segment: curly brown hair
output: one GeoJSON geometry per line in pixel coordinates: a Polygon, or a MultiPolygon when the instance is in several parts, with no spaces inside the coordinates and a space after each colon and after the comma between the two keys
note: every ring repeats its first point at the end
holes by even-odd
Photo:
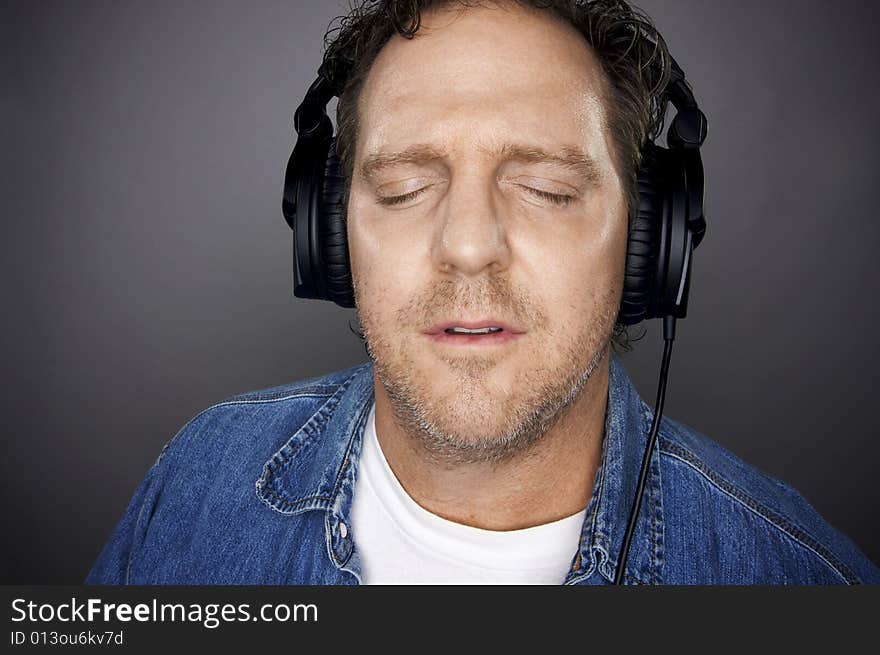
{"type": "MultiPolygon", "coordinates": [[[[637,179],[643,145],[648,138],[655,138],[662,132],[666,102],[666,88],[670,74],[670,58],[665,42],[649,17],[639,9],[624,0],[506,0],[526,8],[547,11],[556,19],[569,23],[583,36],[595,55],[606,78],[605,102],[616,159],[623,182],[631,220],[638,202],[637,179]]],[[[334,19],[324,36],[325,50],[321,70],[337,97],[337,149],[345,181],[341,202],[346,208],[350,191],[358,126],[357,104],[364,82],[379,51],[396,34],[411,40],[420,29],[422,12],[455,4],[465,7],[479,6],[485,3],[504,4],[502,0],[362,0],[359,5],[350,5],[348,14],[334,19]]],[[[614,331],[613,342],[617,350],[629,350],[629,338],[625,326],[617,324],[614,331]]]]}

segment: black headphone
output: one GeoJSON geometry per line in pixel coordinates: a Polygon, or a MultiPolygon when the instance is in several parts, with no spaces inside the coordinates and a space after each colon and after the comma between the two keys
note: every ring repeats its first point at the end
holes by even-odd
{"type": "MultiPolygon", "coordinates": [[[[683,318],[686,314],[692,251],[702,240],[706,226],[703,210],[703,168],[699,150],[707,135],[707,119],[698,106],[681,68],[671,59],[670,79],[667,88],[668,96],[677,112],[667,132],[667,149],[647,140],[642,150],[642,162],[638,177],[638,205],[629,227],[624,284],[618,321],[629,326],[654,317],[683,318]]],[[[326,112],[326,106],[335,94],[326,76],[320,71],[294,115],[294,125],[298,137],[286,169],[282,207],[283,214],[294,234],[294,295],[301,298],[328,300],[348,309],[355,306],[348,249],[345,210],[341,205],[344,182],[331,121],[326,112]]]]}

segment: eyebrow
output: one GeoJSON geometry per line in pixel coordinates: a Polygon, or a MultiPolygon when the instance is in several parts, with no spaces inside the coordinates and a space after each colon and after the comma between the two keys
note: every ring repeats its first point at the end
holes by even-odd
{"type": "MultiPolygon", "coordinates": [[[[596,161],[577,148],[569,146],[562,147],[557,151],[549,151],[539,146],[507,143],[500,150],[488,152],[506,161],[519,161],[527,163],[544,163],[562,167],[575,173],[590,183],[595,185],[600,179],[600,169],[596,161]]],[[[382,170],[402,164],[421,164],[444,158],[447,153],[428,144],[415,144],[399,151],[374,153],[366,157],[359,168],[362,176],[367,179],[371,179],[382,170]]]]}
{"type": "Polygon", "coordinates": [[[499,154],[502,159],[507,160],[519,161],[527,163],[545,163],[559,166],[571,171],[592,184],[598,183],[600,179],[600,168],[595,160],[577,148],[569,146],[563,147],[557,151],[551,152],[541,147],[516,144],[505,144],[499,154]]]}
{"type": "Polygon", "coordinates": [[[360,174],[367,179],[371,179],[382,170],[395,166],[405,164],[421,164],[443,158],[445,153],[429,145],[423,144],[415,144],[400,151],[392,152],[377,152],[366,157],[360,167],[360,174]]]}

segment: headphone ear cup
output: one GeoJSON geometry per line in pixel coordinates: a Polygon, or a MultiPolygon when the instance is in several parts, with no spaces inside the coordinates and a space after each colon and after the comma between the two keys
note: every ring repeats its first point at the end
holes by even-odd
{"type": "Polygon", "coordinates": [[[336,137],[330,142],[319,201],[319,236],[323,263],[323,275],[327,291],[328,299],[345,308],[355,308],[347,238],[347,229],[345,211],[341,203],[344,186],[344,179],[341,168],[341,163],[336,151],[336,137]]]}
{"type": "Polygon", "coordinates": [[[637,180],[638,200],[636,209],[629,226],[622,298],[618,321],[625,325],[634,325],[645,319],[653,317],[657,303],[661,231],[666,199],[666,188],[662,174],[662,151],[654,144],[648,141],[642,151],[642,161],[637,180]]]}

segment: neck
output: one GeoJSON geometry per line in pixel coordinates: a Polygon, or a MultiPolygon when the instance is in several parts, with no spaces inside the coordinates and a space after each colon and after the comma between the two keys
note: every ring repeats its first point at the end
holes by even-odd
{"type": "Polygon", "coordinates": [[[590,498],[601,455],[609,379],[609,357],[606,353],[575,400],[562,413],[550,429],[526,452],[495,463],[483,462],[444,466],[418,446],[418,439],[406,433],[397,420],[381,382],[374,376],[376,434],[389,465],[405,490],[420,506],[446,519],[467,525],[492,530],[515,530],[548,523],[574,514],[584,509],[590,498]]]}

